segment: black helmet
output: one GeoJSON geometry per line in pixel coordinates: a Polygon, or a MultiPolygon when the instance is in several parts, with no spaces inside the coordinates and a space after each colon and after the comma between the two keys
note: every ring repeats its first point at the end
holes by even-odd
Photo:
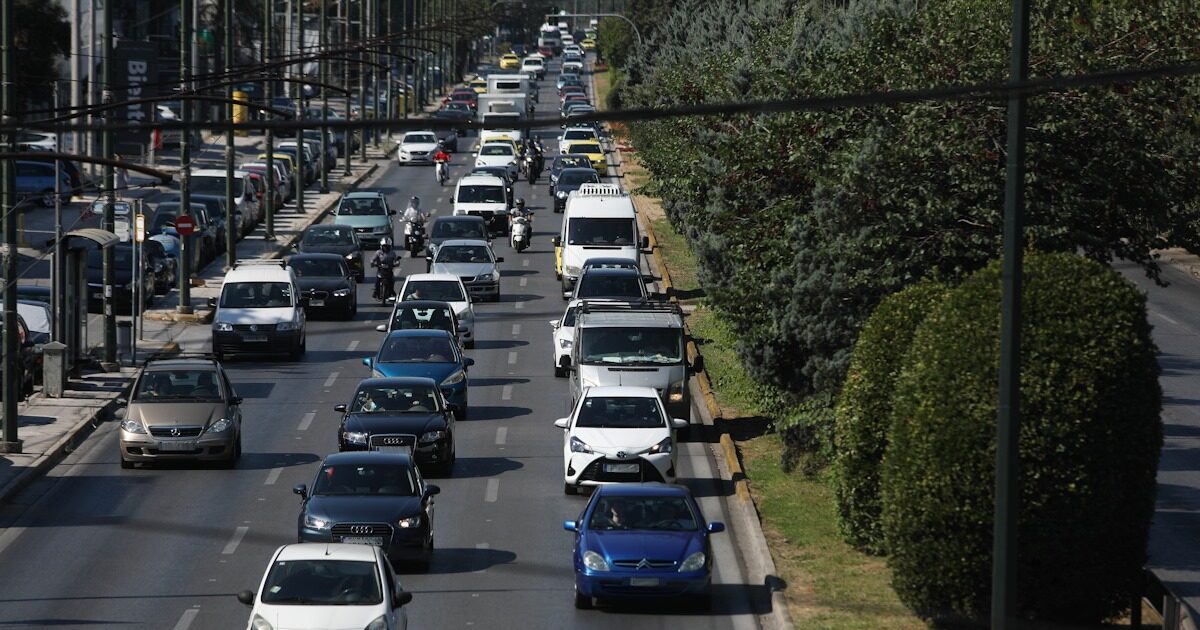
{"type": "Polygon", "coordinates": [[[410,205],[414,207],[418,206],[420,202],[420,201],[419,197],[414,195],[410,199],[410,205]]]}
{"type": "Polygon", "coordinates": [[[519,209],[524,209],[525,205],[525,200],[522,198],[517,198],[515,204],[516,202],[516,207],[519,209]]]}

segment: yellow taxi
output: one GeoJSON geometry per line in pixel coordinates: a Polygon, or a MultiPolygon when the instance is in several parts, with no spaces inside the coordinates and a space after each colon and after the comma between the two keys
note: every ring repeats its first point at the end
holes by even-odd
{"type": "Polygon", "coordinates": [[[587,155],[593,168],[602,176],[606,174],[608,166],[605,152],[598,141],[576,141],[568,143],[564,153],[582,154],[587,155]]]}
{"type": "Polygon", "coordinates": [[[594,51],[596,48],[596,40],[592,38],[586,38],[581,42],[581,46],[583,50],[588,51],[594,51]]]}
{"type": "Polygon", "coordinates": [[[472,88],[477,94],[485,94],[487,91],[487,81],[482,78],[477,78],[472,80],[468,83],[468,87],[472,88]]]}
{"type": "Polygon", "coordinates": [[[515,53],[506,53],[500,59],[500,68],[503,70],[515,70],[520,68],[520,59],[515,53]]]}

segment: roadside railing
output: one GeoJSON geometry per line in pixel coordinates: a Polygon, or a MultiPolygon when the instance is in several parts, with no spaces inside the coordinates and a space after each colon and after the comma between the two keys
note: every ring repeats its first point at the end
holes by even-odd
{"type": "Polygon", "coordinates": [[[1134,604],[1131,615],[1131,627],[1135,629],[1143,628],[1142,609],[1143,603],[1155,611],[1161,620],[1161,630],[1198,630],[1197,625],[1200,620],[1200,614],[1181,598],[1171,593],[1154,572],[1148,569],[1143,572],[1142,594],[1134,604]]]}

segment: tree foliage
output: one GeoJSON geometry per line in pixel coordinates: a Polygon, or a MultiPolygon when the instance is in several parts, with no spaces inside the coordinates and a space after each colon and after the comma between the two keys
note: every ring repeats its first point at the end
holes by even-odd
{"type": "MultiPolygon", "coordinates": [[[[1160,375],[1143,295],[1130,282],[1103,265],[1072,254],[1035,254],[1026,259],[1021,340],[1021,419],[1019,443],[1018,602],[1022,617],[1093,625],[1124,610],[1132,600],[1142,565],[1154,501],[1158,456],[1162,441],[1160,375]]],[[[993,263],[950,291],[917,328],[894,389],[892,421],[882,476],[883,521],[894,585],[902,600],[924,618],[950,623],[986,619],[990,604],[1001,265],[993,263]]]]}
{"type": "Polygon", "coordinates": [[[51,97],[51,85],[58,77],[57,64],[60,59],[70,54],[70,28],[65,10],[58,0],[16,0],[13,7],[13,35],[16,46],[14,67],[16,71],[15,92],[22,109],[35,102],[48,102],[51,97]]]}

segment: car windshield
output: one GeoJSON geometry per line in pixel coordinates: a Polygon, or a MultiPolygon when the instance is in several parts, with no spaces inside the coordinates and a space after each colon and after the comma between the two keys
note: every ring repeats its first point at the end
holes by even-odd
{"type": "Polygon", "coordinates": [[[392,412],[435,413],[441,410],[433,388],[421,385],[409,386],[364,386],[357,391],[353,403],[349,408],[350,413],[383,413],[392,412]]]}
{"type": "Polygon", "coordinates": [[[696,531],[699,527],[699,520],[686,499],[678,496],[612,496],[599,499],[588,520],[587,527],[596,530],[650,530],[673,531],[696,531]]]}
{"type": "Polygon", "coordinates": [[[595,131],[588,129],[577,129],[575,130],[568,130],[565,134],[565,140],[590,139],[595,139],[595,131]]]}
{"type": "Polygon", "coordinates": [[[321,227],[307,229],[301,242],[305,245],[317,246],[338,245],[353,245],[355,242],[352,228],[346,228],[338,227],[334,228],[328,227],[321,227]]]}
{"type": "Polygon", "coordinates": [[[568,229],[568,244],[576,245],[632,246],[634,242],[634,220],[627,218],[600,218],[578,217],[570,219],[568,229]]]}
{"type": "Polygon", "coordinates": [[[198,400],[219,401],[221,397],[216,371],[209,369],[187,369],[183,370],[151,370],[144,373],[133,398],[134,402],[163,402],[183,400],[198,400]]]}
{"type": "Polygon", "coordinates": [[[434,300],[448,302],[463,302],[468,301],[459,282],[451,281],[421,280],[423,281],[413,281],[406,284],[404,290],[403,300],[434,300]]]}
{"type": "Polygon", "coordinates": [[[489,263],[493,261],[491,255],[490,248],[484,245],[457,245],[453,246],[444,246],[439,248],[435,262],[448,263],[489,263]]]}
{"type": "Polygon", "coordinates": [[[419,362],[442,363],[452,362],[455,358],[452,346],[452,341],[447,337],[430,337],[392,336],[386,340],[380,350],[377,361],[381,363],[396,363],[419,362]]]}
{"type": "Polygon", "coordinates": [[[640,277],[633,274],[622,274],[618,275],[590,273],[586,273],[581,276],[575,298],[627,298],[635,300],[640,299],[644,296],[640,277]]]}
{"type": "Polygon", "coordinates": [[[598,144],[594,143],[574,143],[569,146],[569,151],[573,153],[590,154],[594,154],[601,153],[601,150],[598,144]]]}
{"type": "Polygon", "coordinates": [[[462,185],[458,187],[457,196],[457,203],[461,204],[470,203],[504,203],[505,199],[505,190],[503,186],[495,185],[462,185]]]}
{"type": "Polygon", "coordinates": [[[448,110],[469,111],[470,107],[467,103],[463,102],[452,102],[446,105],[445,109],[448,110]]]}
{"type": "Polygon", "coordinates": [[[427,133],[417,133],[413,134],[407,134],[402,141],[403,144],[436,144],[437,140],[433,134],[427,133]]]}
{"type": "Polygon", "coordinates": [[[476,238],[487,239],[486,226],[482,221],[444,220],[437,220],[434,224],[431,234],[431,238],[476,238]]]}
{"type": "Polygon", "coordinates": [[[261,600],[264,604],[329,606],[338,605],[377,605],[383,601],[380,579],[375,562],[323,559],[316,560],[275,561],[270,570],[262,589],[261,600]]]}
{"type": "Polygon", "coordinates": [[[582,168],[591,168],[590,160],[585,156],[560,156],[555,159],[555,163],[554,167],[560,170],[567,168],[577,167],[582,168]]]}
{"type": "Polygon", "coordinates": [[[392,330],[421,329],[438,329],[452,332],[453,320],[453,315],[448,308],[432,308],[398,307],[392,317],[392,330]]]}
{"type": "Polygon", "coordinates": [[[590,396],[583,399],[574,426],[581,428],[641,429],[666,427],[665,419],[659,410],[659,400],[653,397],[605,396],[590,396]]]}
{"type": "Polygon", "coordinates": [[[311,258],[299,257],[292,260],[289,265],[298,277],[343,277],[347,275],[345,264],[340,260],[329,258],[311,258]]]}
{"type": "Polygon", "coordinates": [[[512,146],[506,143],[490,143],[484,145],[481,150],[480,155],[495,156],[509,156],[513,155],[514,151],[512,146]]]}
{"type": "Polygon", "coordinates": [[[599,179],[598,174],[594,171],[581,171],[565,170],[560,176],[557,183],[561,186],[579,186],[585,183],[599,183],[599,179]]]}
{"type": "MultiPolygon", "coordinates": [[[[190,193],[196,195],[203,195],[207,194],[224,196],[226,193],[226,178],[222,176],[193,176],[190,180],[190,193]]],[[[234,177],[234,188],[233,197],[240,198],[243,194],[243,180],[239,177],[234,177]]]]}
{"type": "Polygon", "coordinates": [[[286,282],[237,282],[223,285],[220,304],[221,308],[279,308],[292,306],[292,294],[291,285],[286,282]]]}
{"type": "Polygon", "coordinates": [[[597,363],[635,365],[679,364],[682,360],[683,345],[681,328],[639,328],[629,327],[613,328],[595,327],[582,330],[580,336],[580,361],[584,363],[597,363]]]}
{"type": "Polygon", "coordinates": [[[338,209],[338,214],[348,216],[377,216],[386,214],[386,208],[381,198],[370,197],[368,198],[344,198],[341,203],[338,209]]]}
{"type": "Polygon", "coordinates": [[[393,464],[378,464],[360,465],[327,465],[323,466],[314,483],[313,496],[332,495],[373,495],[418,496],[412,475],[406,467],[393,464]]]}

